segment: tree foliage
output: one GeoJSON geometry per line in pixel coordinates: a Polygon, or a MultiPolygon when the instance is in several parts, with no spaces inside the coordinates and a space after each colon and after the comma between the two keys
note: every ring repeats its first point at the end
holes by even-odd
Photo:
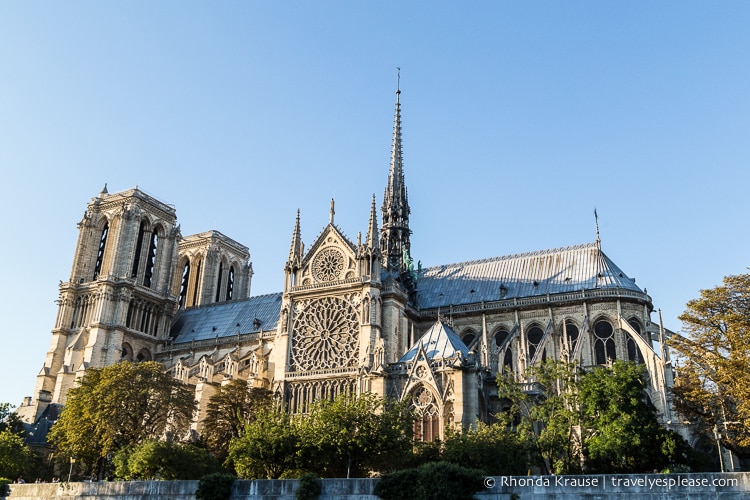
{"type": "Polygon", "coordinates": [[[499,423],[488,425],[480,422],[474,427],[462,431],[451,428],[447,429],[440,459],[444,461],[482,471],[486,475],[498,476],[503,475],[521,475],[527,472],[526,462],[529,451],[528,444],[520,434],[499,423]]]}
{"type": "Polygon", "coordinates": [[[658,422],[656,408],[645,398],[646,372],[644,366],[629,362],[617,361],[610,367],[597,367],[582,377],[580,384],[580,404],[583,419],[581,425],[584,438],[584,449],[588,473],[633,473],[663,469],[677,463],[686,464],[690,461],[689,446],[679,435],[662,427],[658,422]]]}
{"type": "Polygon", "coordinates": [[[524,392],[515,379],[500,373],[497,378],[498,388],[498,396],[511,404],[510,411],[505,414],[505,424],[515,426],[521,441],[529,444],[531,464],[540,465],[546,473],[570,474],[580,472],[580,454],[581,446],[580,435],[577,431],[580,418],[579,412],[577,379],[582,373],[574,363],[549,360],[538,366],[530,367],[525,374],[529,380],[534,380],[533,391],[524,392]]]}
{"type": "Polygon", "coordinates": [[[744,457],[750,456],[750,428],[746,424],[750,419],[750,317],[750,273],[724,277],[723,284],[700,292],[700,297],[688,302],[685,312],[680,316],[687,337],[673,336],[670,340],[670,345],[679,351],[678,375],[673,392],[675,408],[690,424],[694,432],[714,440],[714,428],[721,436],[721,444],[744,457]]]}
{"type": "Polygon", "coordinates": [[[304,468],[324,477],[361,477],[370,471],[390,468],[387,463],[398,464],[407,453],[411,453],[412,441],[412,416],[405,403],[385,401],[370,393],[363,393],[356,397],[341,396],[332,401],[319,400],[313,404],[308,416],[298,422],[301,442],[300,457],[304,468]]]}
{"type": "Polygon", "coordinates": [[[213,473],[205,476],[200,480],[197,490],[195,494],[196,500],[227,500],[230,498],[233,484],[237,477],[223,473],[213,473]]]}
{"type": "Polygon", "coordinates": [[[211,473],[219,472],[220,464],[207,450],[189,443],[181,443],[151,439],[146,441],[131,448],[123,448],[118,451],[113,460],[117,477],[129,480],[138,479],[189,480],[199,479],[205,475],[211,473]]]}
{"type": "Polygon", "coordinates": [[[23,422],[14,410],[14,406],[9,403],[0,403],[0,432],[7,430],[19,435],[23,435],[24,431],[23,422]]]}
{"type": "Polygon", "coordinates": [[[5,477],[14,480],[21,476],[31,477],[30,475],[36,467],[36,457],[33,451],[24,443],[23,439],[20,435],[8,428],[0,431],[0,477],[5,477]]]}
{"type": "Polygon", "coordinates": [[[67,457],[75,457],[85,470],[101,469],[107,456],[124,447],[134,446],[150,439],[182,437],[186,435],[195,407],[192,392],[184,385],[164,372],[161,364],[154,362],[134,363],[122,362],[102,369],[89,369],[78,385],[68,391],[66,405],[50,433],[49,439],[61,454],[67,457]]]}
{"type": "Polygon", "coordinates": [[[249,388],[246,380],[234,379],[220,387],[217,393],[212,396],[207,405],[206,417],[203,422],[203,437],[209,450],[221,461],[227,459],[230,441],[240,435],[247,423],[252,421],[259,410],[269,407],[271,403],[271,392],[265,389],[249,388]]]}
{"type": "Polygon", "coordinates": [[[574,364],[551,360],[528,370],[527,377],[536,382],[533,391],[524,392],[514,380],[502,375],[498,376],[499,396],[511,401],[511,408],[506,417],[506,423],[515,422],[517,432],[528,439],[533,453],[531,463],[541,465],[546,471],[561,474],[574,474],[582,471],[600,473],[634,473],[662,469],[675,464],[690,464],[692,460],[689,445],[678,435],[659,426],[656,410],[645,395],[646,373],[644,366],[618,360],[609,367],[596,367],[589,371],[580,370],[574,364]]]}
{"type": "Polygon", "coordinates": [[[288,414],[280,409],[268,407],[257,411],[253,420],[245,424],[244,432],[230,443],[227,463],[233,465],[240,477],[255,479],[261,478],[274,479],[279,477],[284,473],[297,468],[297,454],[300,448],[300,439],[297,427],[288,414]]]}
{"type": "Polygon", "coordinates": [[[446,462],[432,462],[414,468],[397,471],[384,476],[375,486],[374,494],[385,500],[469,500],[474,498],[474,493],[484,488],[482,472],[477,470],[446,462]]]}
{"type": "Polygon", "coordinates": [[[313,404],[306,415],[290,416],[281,410],[268,408],[258,411],[254,420],[246,424],[243,433],[230,444],[229,459],[240,476],[250,478],[274,478],[298,474],[305,471],[313,472],[322,477],[360,477],[371,471],[391,471],[405,463],[410,458],[412,445],[411,433],[412,417],[405,403],[385,401],[370,393],[364,393],[355,398],[342,396],[332,401],[320,400],[313,404]]]}

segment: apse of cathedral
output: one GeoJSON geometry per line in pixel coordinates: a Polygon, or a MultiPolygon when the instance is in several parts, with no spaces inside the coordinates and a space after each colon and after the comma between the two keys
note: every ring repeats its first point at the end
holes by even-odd
{"type": "Polygon", "coordinates": [[[66,399],[66,393],[89,368],[99,368],[123,361],[158,360],[169,374],[193,388],[201,411],[194,428],[199,431],[208,400],[222,384],[234,379],[247,380],[252,387],[269,389],[291,413],[305,413],[313,400],[366,392],[410,402],[417,416],[414,438],[429,441],[443,436],[446,428],[455,424],[466,427],[478,421],[490,421],[502,408],[495,382],[498,372],[514,378],[526,392],[535,392],[535,384],[524,377],[525,369],[549,359],[575,360],[585,368],[625,359],[645,364],[649,377],[648,395],[665,422],[671,418],[667,389],[673,383],[668,354],[662,356],[664,331],[651,321],[653,302],[602,250],[599,236],[593,243],[423,268],[414,264],[410,243],[409,206],[402,154],[400,94],[397,90],[390,167],[379,213],[373,196],[365,235],[352,242],[335,223],[335,207],[332,199],[328,224],[308,247],[303,244],[299,211],[293,224],[283,290],[274,294],[251,296],[252,267],[248,248],[216,230],[183,237],[174,208],[136,189],[110,194],[106,187],[90,201],[78,226],[79,235],[69,280],[60,284],[59,307],[50,347],[37,380],[34,396],[25,400],[18,412],[28,423],[53,420],[66,399]]]}

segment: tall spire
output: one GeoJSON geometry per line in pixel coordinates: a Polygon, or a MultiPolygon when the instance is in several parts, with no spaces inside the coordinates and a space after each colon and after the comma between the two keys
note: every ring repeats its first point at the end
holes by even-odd
{"type": "Polygon", "coordinates": [[[303,245],[301,240],[300,219],[300,211],[298,208],[297,213],[296,220],[291,242],[288,265],[293,266],[294,264],[299,265],[303,252],[303,245]]]}
{"type": "Polygon", "coordinates": [[[413,287],[411,275],[408,271],[411,265],[409,220],[410,210],[407,191],[404,178],[402,146],[402,134],[400,100],[400,67],[399,70],[396,97],[394,124],[389,174],[382,207],[382,224],[380,245],[383,264],[383,268],[395,277],[403,276],[408,282],[403,283],[409,288],[413,287]]]}
{"type": "Polygon", "coordinates": [[[367,235],[366,237],[365,244],[369,247],[373,249],[377,249],[379,245],[378,238],[378,233],[377,212],[376,205],[375,194],[373,194],[372,199],[371,209],[367,235]]]}
{"type": "Polygon", "coordinates": [[[596,240],[597,248],[601,249],[601,243],[599,230],[598,215],[596,208],[594,210],[595,224],[596,236],[596,240]]]}

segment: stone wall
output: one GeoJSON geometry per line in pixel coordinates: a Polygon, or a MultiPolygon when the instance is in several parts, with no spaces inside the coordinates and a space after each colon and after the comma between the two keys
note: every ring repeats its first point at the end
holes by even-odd
{"type": "MultiPolygon", "coordinates": [[[[549,476],[498,476],[485,478],[485,488],[474,496],[479,500],[508,500],[514,495],[525,500],[596,498],[600,500],[631,498],[654,500],[715,498],[725,500],[750,498],[750,473],[704,473],[700,474],[660,474],[549,476]]],[[[198,481],[129,481],[121,482],[10,485],[10,500],[84,500],[194,500],[198,481]]],[[[294,480],[235,481],[231,500],[293,500],[298,481],[294,480]]],[[[378,500],[372,493],[377,479],[323,479],[321,500],[378,500]]]]}

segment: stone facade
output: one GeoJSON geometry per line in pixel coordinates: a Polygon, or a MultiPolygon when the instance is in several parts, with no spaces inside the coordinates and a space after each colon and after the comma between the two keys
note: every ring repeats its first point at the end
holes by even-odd
{"type": "Polygon", "coordinates": [[[335,206],[332,199],[329,223],[307,249],[303,243],[299,213],[294,224],[281,293],[251,297],[252,267],[248,248],[215,230],[182,237],[174,209],[137,189],[111,194],[105,189],[90,201],[79,227],[80,233],[69,282],[60,284],[59,313],[33,399],[28,397],[18,412],[30,423],[40,420],[49,407],[64,405],[67,390],[88,370],[122,361],[158,360],[171,375],[193,387],[202,412],[219,385],[236,378],[248,380],[253,387],[267,388],[293,412],[305,412],[314,399],[366,392],[411,401],[419,417],[414,429],[416,438],[430,440],[442,437],[448,425],[489,421],[503,408],[493,380],[503,369],[531,392],[534,381],[523,378],[525,369],[546,359],[576,359],[584,368],[626,358],[646,365],[649,375],[648,394],[665,422],[672,419],[667,393],[673,379],[668,355],[661,355],[665,331],[652,322],[652,299],[602,252],[600,241],[576,246],[423,268],[413,262],[410,243],[409,208],[402,158],[401,110],[397,92],[391,162],[379,219],[374,196],[365,237],[352,242],[335,223],[335,206]]]}

